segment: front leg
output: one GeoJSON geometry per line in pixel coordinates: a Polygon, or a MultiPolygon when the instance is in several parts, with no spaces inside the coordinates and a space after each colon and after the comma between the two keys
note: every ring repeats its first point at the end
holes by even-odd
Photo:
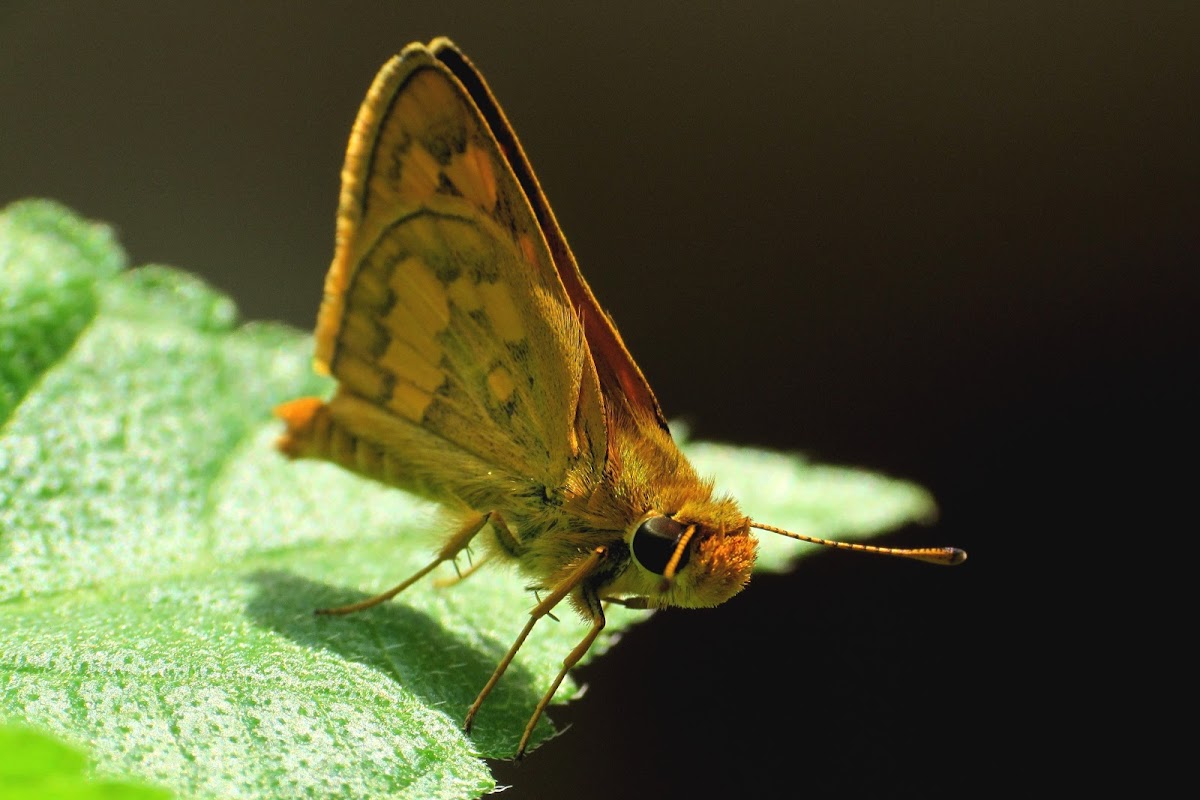
{"type": "Polygon", "coordinates": [[[594,590],[585,585],[582,591],[582,596],[592,619],[592,626],[586,635],[564,660],[561,669],[550,687],[540,700],[521,738],[515,758],[519,761],[523,756],[537,722],[543,713],[568,672],[588,651],[606,624],[602,603],[594,590]]]}
{"type": "Polygon", "coordinates": [[[592,626],[586,635],[564,660],[562,668],[549,689],[538,704],[523,734],[515,758],[520,759],[523,755],[536,724],[567,673],[589,649],[606,623],[601,602],[597,590],[586,582],[587,577],[593,576],[608,557],[608,548],[598,546],[530,612],[530,618],[468,711],[463,727],[466,732],[470,730],[473,720],[482,704],[506,670],[539,619],[549,614],[557,604],[577,588],[581,586],[581,596],[592,619],[592,626]]]}

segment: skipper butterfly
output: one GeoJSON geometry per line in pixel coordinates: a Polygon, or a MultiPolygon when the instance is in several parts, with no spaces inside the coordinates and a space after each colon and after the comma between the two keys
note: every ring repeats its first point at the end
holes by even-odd
{"type": "Polygon", "coordinates": [[[957,548],[895,549],[817,539],[753,521],[697,473],[676,445],[652,390],[581,273],[515,134],[480,73],[450,41],[440,37],[427,46],[414,42],[382,67],[357,115],[344,163],[333,262],[327,276],[315,333],[317,369],[338,380],[331,399],[300,398],[275,409],[287,427],[277,446],[287,457],[325,459],[371,479],[438,501],[459,520],[431,563],[390,590],[364,601],[318,613],[347,614],[387,601],[473,543],[490,559],[513,561],[541,594],[517,638],[467,712],[465,730],[539,619],[565,600],[591,625],[533,711],[518,747],[518,759],[558,685],[604,629],[606,602],[638,608],[718,606],[741,590],[750,578],[756,551],[755,528],[834,547],[956,565],[967,557],[957,548]]]}

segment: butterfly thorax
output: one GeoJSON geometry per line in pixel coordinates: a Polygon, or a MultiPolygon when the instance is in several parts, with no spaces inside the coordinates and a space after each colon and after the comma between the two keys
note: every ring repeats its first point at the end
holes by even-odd
{"type": "Polygon", "coordinates": [[[603,597],[625,600],[648,607],[705,607],[718,605],[737,593],[747,583],[755,560],[756,540],[749,532],[749,521],[732,498],[714,495],[712,482],[700,478],[667,432],[654,425],[610,424],[609,431],[638,430],[638,435],[610,437],[609,458],[601,475],[590,475],[583,469],[572,472],[564,486],[540,500],[528,496],[504,513],[522,545],[521,553],[507,553],[517,560],[525,574],[538,586],[555,586],[598,546],[606,548],[607,562],[592,586],[603,597]],[[675,546],[685,532],[688,538],[679,548],[677,571],[664,581],[663,566],[671,558],[671,543],[646,542],[649,521],[661,520],[674,535],[675,546]]]}

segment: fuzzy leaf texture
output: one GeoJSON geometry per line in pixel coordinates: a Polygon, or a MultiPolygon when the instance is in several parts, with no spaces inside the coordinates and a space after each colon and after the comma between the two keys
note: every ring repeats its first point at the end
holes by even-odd
{"type": "MultiPolygon", "coordinates": [[[[234,304],[191,275],[157,265],[131,269],[109,229],[48,201],[22,201],[0,212],[0,720],[85,752],[68,771],[185,798],[478,798],[496,786],[485,759],[511,757],[527,718],[564,658],[587,628],[566,613],[560,624],[540,624],[484,706],[470,737],[458,727],[472,701],[524,622],[534,600],[513,573],[485,569],[451,590],[422,581],[397,600],[351,618],[319,618],[313,608],[349,603],[393,584],[429,561],[442,532],[434,506],[321,463],[289,462],[273,451],[275,403],[305,394],[328,394],[330,382],[312,374],[309,333],[272,323],[238,323],[234,304]]],[[[818,536],[864,537],[932,516],[931,497],[919,486],[856,470],[809,464],[803,458],[694,442],[685,448],[751,515],[818,536]]],[[[783,570],[810,547],[769,535],[763,541],[760,569],[783,570]]],[[[613,634],[646,614],[612,607],[609,627],[589,657],[603,653],[613,634]]],[[[54,780],[55,759],[28,760],[54,780]]],[[[543,718],[534,742],[546,741],[553,725],[543,718]]],[[[555,698],[566,703],[575,688],[567,682],[555,698]]]]}

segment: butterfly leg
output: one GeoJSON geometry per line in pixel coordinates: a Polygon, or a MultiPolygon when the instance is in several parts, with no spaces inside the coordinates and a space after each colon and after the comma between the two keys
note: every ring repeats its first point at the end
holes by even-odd
{"type": "MultiPolygon", "coordinates": [[[[492,527],[497,543],[511,556],[518,557],[524,552],[525,547],[509,527],[500,511],[494,510],[486,515],[488,524],[492,527]]],[[[435,580],[434,585],[439,588],[444,588],[455,584],[465,579],[494,557],[495,552],[489,552],[479,560],[473,563],[465,570],[459,571],[455,562],[457,576],[435,580]]]]}
{"type": "Polygon", "coordinates": [[[569,670],[578,662],[589,649],[605,624],[602,604],[596,591],[585,582],[588,577],[594,574],[607,558],[607,548],[598,547],[540,602],[530,612],[530,618],[469,709],[462,729],[468,732],[479,709],[508,667],[539,619],[549,614],[556,605],[583,583],[582,596],[592,620],[592,626],[580,642],[563,661],[563,665],[551,686],[539,702],[521,738],[516,755],[517,760],[522,757],[538,721],[569,670]]]}
{"type": "Polygon", "coordinates": [[[492,560],[492,554],[490,553],[485,555],[481,558],[473,562],[464,570],[458,570],[455,576],[435,579],[433,583],[436,588],[444,588],[455,585],[468,577],[485,564],[492,560]]]}
{"type": "Polygon", "coordinates": [[[586,635],[564,660],[561,669],[550,687],[540,700],[522,735],[515,758],[518,760],[522,758],[537,723],[567,674],[589,650],[606,623],[601,602],[595,592],[585,591],[584,597],[592,617],[592,626],[586,635]]]}
{"type": "Polygon", "coordinates": [[[322,615],[343,615],[368,609],[391,599],[426,575],[443,562],[453,560],[469,543],[473,538],[488,522],[491,514],[481,514],[470,518],[446,543],[440,550],[435,559],[403,582],[382,593],[359,602],[332,608],[318,609],[315,613],[322,615]]]}

